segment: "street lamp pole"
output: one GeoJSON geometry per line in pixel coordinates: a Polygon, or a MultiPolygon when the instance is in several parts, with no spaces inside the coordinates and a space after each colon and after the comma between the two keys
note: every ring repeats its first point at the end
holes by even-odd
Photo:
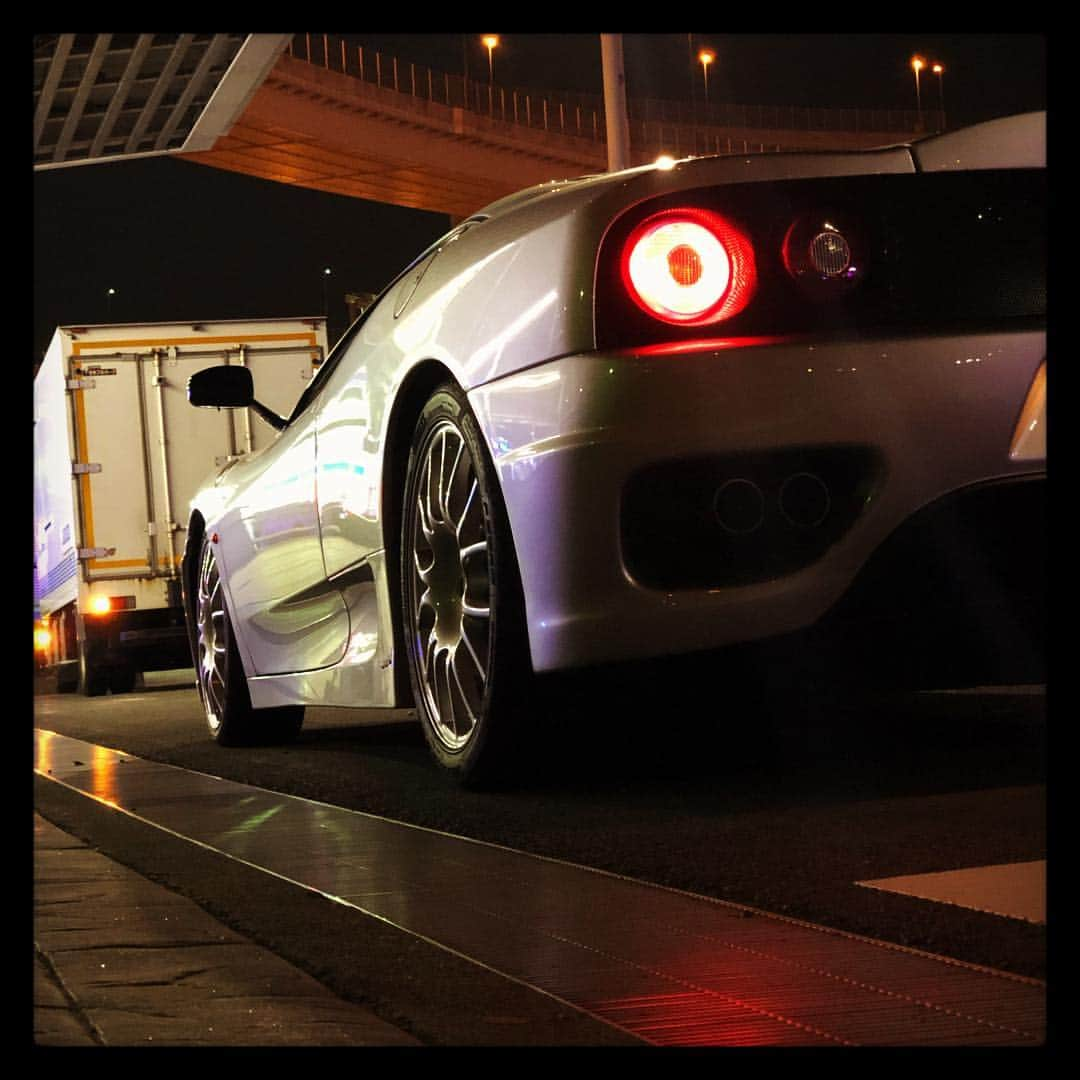
{"type": "Polygon", "coordinates": [[[937,76],[939,88],[939,104],[941,112],[941,126],[943,130],[947,127],[945,112],[943,90],[943,80],[944,66],[940,63],[934,63],[932,67],[932,72],[937,76]]]}
{"type": "Polygon", "coordinates": [[[921,132],[923,128],[921,105],[920,72],[926,65],[925,59],[915,55],[910,62],[915,75],[915,80],[918,116],[917,121],[917,130],[921,132]]]}
{"type": "Polygon", "coordinates": [[[493,50],[499,43],[499,39],[497,35],[484,35],[481,40],[488,51],[489,65],[489,113],[493,112],[493,50]]]}
{"type": "Polygon", "coordinates": [[[328,317],[327,286],[327,279],[332,273],[332,268],[329,266],[324,266],[321,275],[323,308],[322,313],[324,317],[328,317]]]}
{"type": "Polygon", "coordinates": [[[694,54],[693,53],[693,34],[687,34],[688,54],[688,69],[690,80],[690,98],[692,109],[695,103],[696,93],[696,79],[693,73],[694,54]]]}
{"type": "Polygon", "coordinates": [[[709,101],[708,82],[708,65],[715,60],[715,53],[709,49],[702,49],[699,53],[698,59],[701,63],[703,68],[705,101],[707,106],[709,101]]]}
{"type": "Polygon", "coordinates": [[[462,103],[463,107],[467,109],[469,104],[469,94],[468,90],[469,72],[468,56],[469,48],[469,36],[462,33],[463,63],[463,92],[462,103]]]}

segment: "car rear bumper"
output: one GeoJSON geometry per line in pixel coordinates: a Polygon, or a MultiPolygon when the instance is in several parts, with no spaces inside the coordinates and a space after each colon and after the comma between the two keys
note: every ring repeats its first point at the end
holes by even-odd
{"type": "MultiPolygon", "coordinates": [[[[1030,330],[1004,333],[818,342],[712,342],[693,347],[568,356],[474,389],[469,395],[498,470],[521,571],[534,669],[541,671],[707,649],[789,633],[815,624],[842,598],[873,554],[914,514],[945,496],[982,484],[1045,475],[1045,447],[1031,438],[1031,423],[1045,425],[1045,414],[1031,404],[1045,358],[1045,332],[1030,330]]],[[[1011,522],[1039,550],[1043,534],[1040,520],[1011,522]]]]}

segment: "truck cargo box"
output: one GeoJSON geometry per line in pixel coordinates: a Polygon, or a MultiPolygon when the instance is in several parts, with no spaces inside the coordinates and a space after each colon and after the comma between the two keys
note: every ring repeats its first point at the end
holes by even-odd
{"type": "Polygon", "coordinates": [[[58,327],[35,377],[34,425],[35,613],[39,661],[56,669],[59,688],[93,694],[132,689],[140,672],[191,666],[177,575],[186,537],[187,505],[197,486],[216,466],[268,444],[278,433],[251,410],[195,410],[186,403],[187,379],[198,370],[224,363],[250,367],[260,403],[286,417],[327,354],[326,323],[322,316],[276,319],[58,327]]]}

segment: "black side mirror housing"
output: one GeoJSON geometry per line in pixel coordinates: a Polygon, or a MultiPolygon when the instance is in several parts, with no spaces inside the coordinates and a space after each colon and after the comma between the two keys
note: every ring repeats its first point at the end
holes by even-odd
{"type": "Polygon", "coordinates": [[[187,391],[190,404],[199,407],[236,408],[252,406],[254,399],[254,386],[250,369],[239,365],[208,367],[189,377],[187,391]]]}
{"type": "Polygon", "coordinates": [[[249,368],[239,365],[224,365],[201,370],[188,379],[188,400],[193,406],[212,408],[240,408],[249,407],[275,430],[283,430],[287,424],[286,420],[255,400],[253,379],[249,368]]]}

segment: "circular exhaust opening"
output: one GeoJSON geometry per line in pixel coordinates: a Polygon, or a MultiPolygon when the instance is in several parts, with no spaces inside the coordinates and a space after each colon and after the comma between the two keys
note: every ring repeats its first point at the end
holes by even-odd
{"type": "Polygon", "coordinates": [[[806,472],[800,472],[788,477],[781,487],[779,495],[780,510],[787,521],[793,525],[805,528],[811,528],[820,525],[828,515],[831,505],[831,500],[827,486],[817,475],[806,472]]]}
{"type": "Polygon", "coordinates": [[[724,529],[735,534],[746,534],[754,531],[763,524],[765,503],[764,495],[756,484],[746,478],[735,478],[725,482],[717,491],[714,500],[714,511],[719,522],[724,529]]]}

